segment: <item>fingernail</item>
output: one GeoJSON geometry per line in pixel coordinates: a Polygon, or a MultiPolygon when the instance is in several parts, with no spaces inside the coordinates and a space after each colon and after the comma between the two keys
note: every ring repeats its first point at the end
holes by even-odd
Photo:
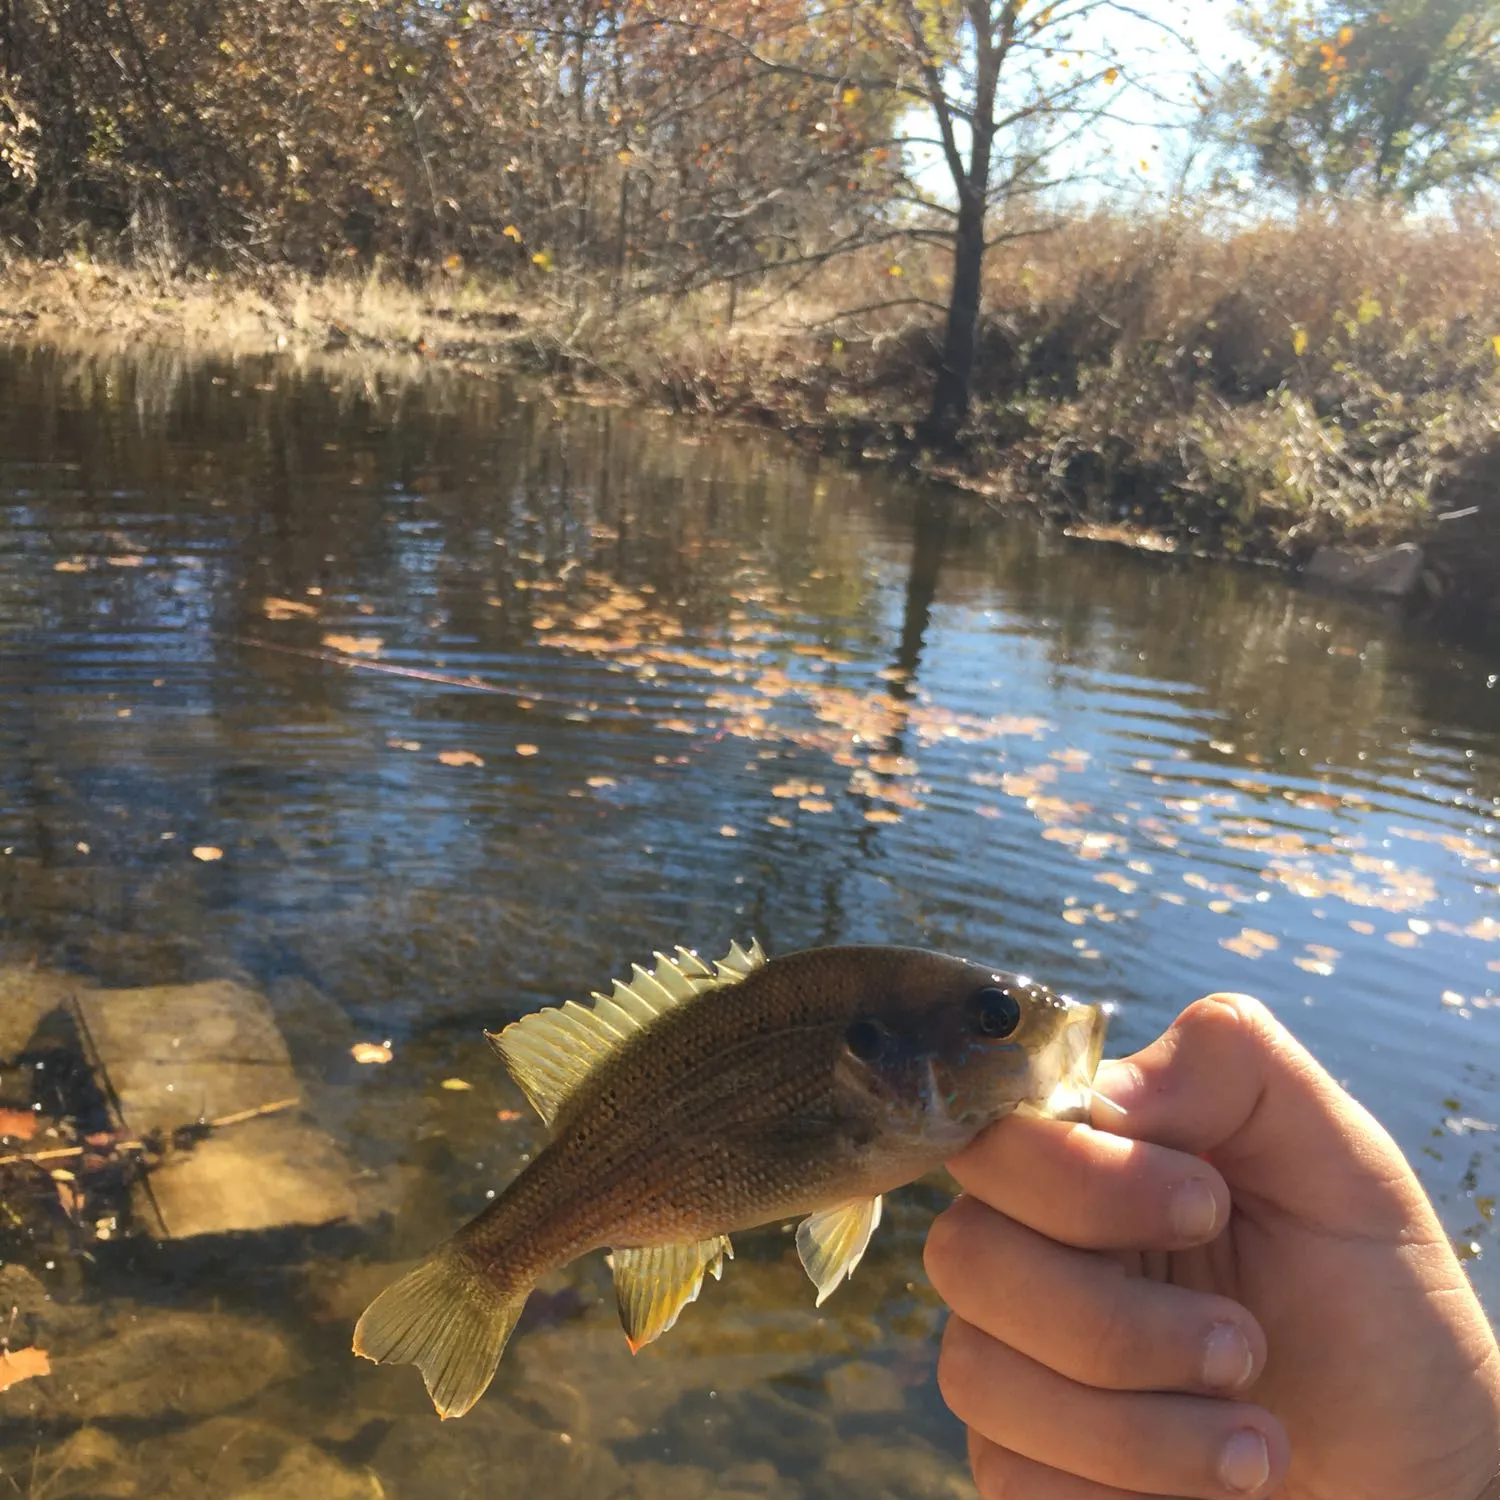
{"type": "Polygon", "coordinates": [[[1220,1482],[1231,1492],[1242,1494],[1252,1493],[1266,1484],[1270,1475],[1270,1458],[1265,1438],[1258,1432],[1247,1429],[1235,1433],[1226,1443],[1219,1460],[1218,1475],[1220,1482]]]}
{"type": "Polygon", "coordinates": [[[1206,1240],[1213,1234],[1218,1216],[1217,1205],[1211,1189],[1201,1179],[1190,1179],[1170,1191],[1168,1206],[1169,1220],[1174,1233],[1184,1240],[1195,1243],[1206,1240]]]}
{"type": "Polygon", "coordinates": [[[1253,1370],[1253,1354],[1245,1337],[1239,1328],[1233,1324],[1219,1323],[1212,1328],[1206,1341],[1202,1369],[1203,1384],[1213,1389],[1228,1391],[1236,1390],[1247,1383],[1253,1370]]]}

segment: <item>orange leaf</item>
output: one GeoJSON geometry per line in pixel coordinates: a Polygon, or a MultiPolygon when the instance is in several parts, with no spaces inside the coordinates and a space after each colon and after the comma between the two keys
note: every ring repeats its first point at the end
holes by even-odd
{"type": "Polygon", "coordinates": [[[392,1060],[393,1052],[388,1043],[358,1042],[351,1047],[351,1055],[356,1062],[362,1064],[385,1064],[392,1060]]]}
{"type": "Polygon", "coordinates": [[[437,753],[437,759],[443,764],[449,766],[484,766],[483,758],[472,752],[465,750],[450,750],[437,753]]]}
{"type": "Polygon", "coordinates": [[[378,656],[384,647],[382,638],[375,636],[356,636],[340,634],[325,634],[322,638],[322,643],[326,648],[346,654],[355,655],[378,656]]]}
{"type": "Polygon", "coordinates": [[[214,846],[197,846],[192,851],[193,857],[203,862],[215,862],[223,858],[223,850],[214,846]]]}
{"type": "Polygon", "coordinates": [[[38,1127],[38,1117],[36,1112],[12,1109],[0,1109],[0,1138],[8,1137],[12,1139],[24,1141],[32,1139],[36,1135],[38,1127]]]}
{"type": "Polygon", "coordinates": [[[515,747],[516,754],[523,757],[529,757],[534,756],[539,753],[539,747],[534,744],[526,743],[518,743],[515,747]]]}
{"type": "Polygon", "coordinates": [[[0,1392],[21,1381],[38,1376],[45,1376],[51,1373],[50,1361],[46,1350],[34,1347],[28,1347],[16,1350],[0,1352],[0,1392]]]}
{"type": "Polygon", "coordinates": [[[317,607],[306,603],[275,597],[268,597],[263,601],[262,610],[268,619],[279,621],[294,618],[317,617],[317,607]]]}

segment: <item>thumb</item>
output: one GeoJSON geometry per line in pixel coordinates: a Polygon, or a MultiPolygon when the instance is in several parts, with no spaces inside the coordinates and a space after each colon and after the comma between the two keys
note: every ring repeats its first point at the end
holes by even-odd
{"type": "Polygon", "coordinates": [[[1097,1128],[1204,1156],[1223,1174],[1237,1200],[1252,1198],[1319,1227],[1364,1237],[1444,1238],[1428,1200],[1395,1143],[1369,1113],[1347,1094],[1261,1002],[1244,995],[1214,994],[1189,1006],[1160,1038],[1128,1059],[1101,1064],[1094,1088],[1116,1107],[1096,1102],[1092,1118],[1097,1128]]]}

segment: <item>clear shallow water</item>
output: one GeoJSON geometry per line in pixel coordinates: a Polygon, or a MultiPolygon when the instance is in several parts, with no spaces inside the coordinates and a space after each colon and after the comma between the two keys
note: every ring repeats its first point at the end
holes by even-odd
{"type": "Polygon", "coordinates": [[[1111,1051],[1143,1044],[1196,994],[1227,987],[1259,993],[1392,1130],[1423,1173],[1492,1311],[1500,1307],[1493,1201],[1499,1187],[1500,1025],[1500,661],[1256,573],[1122,553],[990,521],[977,529],[910,485],[641,413],[530,401],[498,384],[231,365],[14,353],[0,358],[0,890],[2,954],[118,986],[236,976],[271,996],[319,1120],[393,1198],[391,1218],[368,1227],[160,1248],[140,1240],[92,1242],[83,1227],[1,1224],[6,1251],[76,1302],[74,1333],[220,1316],[264,1339],[225,1384],[223,1337],[165,1344],[198,1394],[131,1410],[42,1410],[19,1385],[0,1399],[0,1465],[24,1493],[97,1493],[104,1472],[141,1493],[518,1494],[539,1483],[576,1496],[964,1495],[961,1436],[931,1378],[942,1314],[921,1273],[919,1247],[942,1187],[924,1183],[899,1195],[856,1280],[817,1313],[785,1233],[744,1236],[736,1261],[664,1341],[632,1360],[617,1329],[603,1264],[582,1262],[549,1282],[477,1412],[439,1429],[411,1371],[378,1370],[348,1356],[351,1320],[398,1263],[473,1213],[540,1140],[479,1034],[537,1005],[583,995],[655,948],[758,936],[773,953],[826,941],[909,941],[981,956],[1121,1007],[1111,1051]],[[354,1040],[390,1041],[388,1066],[355,1066],[354,1040]],[[103,1452],[78,1458],[80,1420],[102,1433],[103,1452]]]}

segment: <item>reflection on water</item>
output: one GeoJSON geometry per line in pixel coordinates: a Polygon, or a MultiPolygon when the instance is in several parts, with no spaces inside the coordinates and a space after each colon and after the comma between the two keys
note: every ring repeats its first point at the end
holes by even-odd
{"type": "Polygon", "coordinates": [[[945,500],[752,441],[628,412],[527,401],[501,384],[304,373],[267,361],[203,369],[157,354],[130,361],[13,353],[0,364],[0,954],[117,987],[234,977],[271,997],[314,1113],[396,1205],[374,1225],[165,1245],[95,1237],[87,1215],[0,1221],[5,1250],[65,1297],[38,1316],[56,1348],[113,1349],[65,1406],[37,1379],[0,1396],[0,1468],[31,1494],[506,1495],[545,1474],[549,1496],[963,1496],[962,1440],[932,1384],[940,1310],[920,1271],[920,1244],[942,1187],[900,1193],[856,1280],[816,1313],[787,1234],[746,1236],[733,1265],[661,1344],[628,1356],[598,1257],[556,1275],[537,1298],[489,1396],[464,1422],[438,1427],[411,1370],[377,1370],[348,1356],[351,1320],[397,1264],[473,1213],[540,1139],[479,1033],[538,1004],[581,995],[656,948],[758,936],[773,953],[826,941],[911,941],[989,958],[1089,998],[1119,998],[1118,1048],[1145,1042],[1193,995],[1223,987],[1259,992],[1393,1130],[1431,1187],[1492,1311],[1500,1304],[1493,1202],[1500,1185],[1500,907],[1500,663],[1255,573],[1131,555],[949,515],[945,500]],[[354,1065],[356,1040],[390,1041],[388,1066],[354,1065]]]}

